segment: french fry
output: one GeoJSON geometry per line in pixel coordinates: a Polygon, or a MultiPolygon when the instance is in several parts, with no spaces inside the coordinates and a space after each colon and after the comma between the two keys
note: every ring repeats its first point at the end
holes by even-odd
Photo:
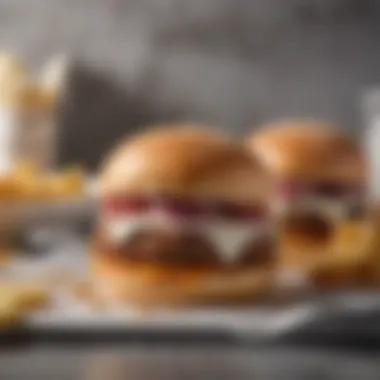
{"type": "Polygon", "coordinates": [[[320,285],[328,287],[335,287],[368,286],[373,285],[376,281],[376,276],[372,251],[372,247],[375,235],[374,225],[369,221],[364,221],[343,223],[337,227],[336,234],[327,254],[322,256],[312,272],[312,276],[316,282],[320,285]]]}
{"type": "Polygon", "coordinates": [[[2,284],[0,287],[0,330],[7,330],[15,328],[22,324],[23,321],[27,315],[33,311],[40,309],[47,306],[49,302],[48,293],[39,287],[13,284],[2,284]]]}
{"type": "Polygon", "coordinates": [[[65,184],[64,179],[61,174],[54,174],[44,179],[43,183],[43,187],[41,188],[41,192],[42,190],[46,193],[46,197],[47,199],[56,201],[65,198],[66,193],[65,188],[65,184]]]}
{"type": "Polygon", "coordinates": [[[364,257],[368,257],[374,236],[374,228],[372,222],[354,221],[356,222],[346,222],[337,227],[335,238],[332,245],[333,254],[333,258],[349,261],[352,260],[357,260],[364,257]]]}
{"type": "Polygon", "coordinates": [[[82,195],[84,191],[85,182],[85,178],[84,171],[80,168],[74,167],[62,173],[57,174],[51,177],[48,183],[49,191],[52,198],[56,200],[77,197],[82,195]]]}
{"type": "Polygon", "coordinates": [[[19,189],[15,181],[14,177],[10,176],[0,176],[0,199],[3,201],[12,201],[18,198],[18,196],[20,193],[19,189]]]}
{"type": "Polygon", "coordinates": [[[19,311],[16,306],[15,306],[8,304],[6,307],[0,306],[0,331],[6,331],[11,330],[17,327],[22,325],[23,319],[23,315],[19,311]]]}
{"type": "Polygon", "coordinates": [[[38,170],[36,166],[31,162],[23,161],[19,162],[15,165],[15,170],[13,174],[14,181],[16,185],[18,194],[19,194],[18,200],[23,201],[33,201],[43,199],[43,196],[39,195],[40,191],[41,174],[38,170]]]}
{"type": "Polygon", "coordinates": [[[20,313],[24,314],[44,307],[48,305],[50,299],[47,292],[43,287],[39,286],[32,285],[8,284],[0,285],[0,307],[6,308],[8,304],[16,308],[20,313]]]}
{"type": "Polygon", "coordinates": [[[65,188],[69,196],[79,196],[83,194],[85,185],[85,176],[84,171],[82,168],[78,167],[73,167],[69,169],[68,169],[64,175],[64,178],[65,188]]]}

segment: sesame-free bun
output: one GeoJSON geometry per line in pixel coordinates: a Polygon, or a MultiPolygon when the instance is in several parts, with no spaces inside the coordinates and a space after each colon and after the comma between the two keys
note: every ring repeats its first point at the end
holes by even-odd
{"type": "Polygon", "coordinates": [[[331,124],[310,120],[288,120],[266,125],[260,130],[255,132],[247,139],[248,148],[257,155],[271,172],[277,176],[281,177],[302,178],[314,180],[364,181],[366,175],[364,157],[357,143],[352,140],[339,128],[331,124]]]}
{"type": "MultiPolygon", "coordinates": [[[[358,286],[365,281],[369,281],[367,252],[363,247],[357,248],[355,234],[360,234],[367,221],[363,221],[360,216],[357,220],[349,220],[344,215],[336,216],[331,211],[334,207],[331,199],[325,203],[318,202],[309,209],[307,202],[305,208],[301,198],[300,204],[295,200],[287,202],[287,207],[274,210],[280,218],[278,234],[278,242],[279,273],[295,274],[319,287],[334,288],[352,285],[358,286]],[[363,279],[368,275],[368,280],[363,279]]],[[[310,120],[288,120],[266,125],[260,130],[253,133],[247,141],[249,149],[261,158],[262,162],[278,180],[321,182],[329,183],[363,185],[366,180],[366,166],[364,156],[358,143],[353,140],[339,128],[331,124],[310,120]]],[[[335,205],[344,205],[337,199],[335,205]]],[[[352,206],[347,203],[347,208],[352,206]]]]}
{"type": "Polygon", "coordinates": [[[275,272],[273,266],[262,268],[248,268],[231,271],[219,269],[210,269],[198,270],[182,268],[177,270],[170,268],[165,269],[156,265],[128,264],[123,263],[102,252],[95,251],[92,269],[95,280],[95,290],[99,297],[109,304],[121,304],[130,303],[137,306],[152,306],[156,305],[165,306],[188,306],[196,304],[222,304],[249,303],[269,296],[273,289],[275,272]]]}
{"type": "Polygon", "coordinates": [[[262,198],[265,193],[263,178],[263,172],[256,161],[238,144],[232,141],[225,135],[207,126],[195,125],[170,125],[156,128],[124,142],[106,158],[102,173],[101,190],[103,197],[130,195],[162,195],[208,199],[246,203],[254,203],[262,198]]]}
{"type": "MultiPolygon", "coordinates": [[[[264,172],[248,152],[239,144],[232,141],[225,135],[206,126],[194,125],[173,125],[156,128],[124,142],[106,158],[101,179],[101,195],[103,199],[133,196],[153,197],[157,196],[185,198],[194,201],[219,201],[250,206],[255,206],[262,202],[265,195],[264,172]]],[[[105,301],[150,305],[159,304],[226,303],[252,300],[268,292],[273,283],[273,274],[274,261],[270,259],[267,264],[236,267],[222,264],[193,266],[185,261],[178,266],[169,266],[157,259],[142,261],[127,259],[130,247],[122,247],[122,251],[115,252],[115,247],[108,243],[97,243],[103,234],[98,230],[92,253],[92,266],[96,291],[105,301]]],[[[203,254],[200,248],[183,240],[164,242],[160,239],[156,244],[148,236],[144,242],[149,245],[148,253],[158,249],[164,252],[167,243],[169,255],[174,250],[177,257],[203,254]]],[[[101,226],[109,221],[100,212],[101,226]]],[[[203,253],[213,255],[208,246],[203,253]]],[[[159,230],[157,234],[165,233],[159,230]]]]}

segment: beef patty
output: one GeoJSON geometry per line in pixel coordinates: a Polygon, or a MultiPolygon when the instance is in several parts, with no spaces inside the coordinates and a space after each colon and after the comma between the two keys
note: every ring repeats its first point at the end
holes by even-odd
{"type": "Polygon", "coordinates": [[[118,246],[111,245],[104,237],[99,239],[97,243],[97,250],[126,261],[140,263],[147,263],[167,267],[178,267],[206,269],[207,268],[221,268],[262,267],[274,264],[275,246],[273,239],[267,236],[255,238],[245,246],[243,250],[236,255],[236,260],[230,263],[224,262],[213,243],[204,236],[195,232],[177,232],[154,230],[141,230],[133,235],[130,239],[118,246]]]}
{"type": "Polygon", "coordinates": [[[305,213],[290,215],[283,221],[281,230],[283,235],[295,242],[313,244],[327,244],[330,240],[334,232],[333,228],[327,219],[315,213],[305,213]]]}

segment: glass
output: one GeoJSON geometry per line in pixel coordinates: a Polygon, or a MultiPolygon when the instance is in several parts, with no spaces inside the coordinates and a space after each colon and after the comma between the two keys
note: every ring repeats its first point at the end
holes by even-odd
{"type": "Polygon", "coordinates": [[[4,175],[11,173],[18,161],[29,162],[42,171],[52,169],[56,158],[57,146],[57,114],[60,98],[62,94],[64,81],[66,74],[66,62],[61,58],[52,60],[43,68],[41,77],[36,79],[31,76],[27,68],[11,54],[3,54],[0,58],[0,174],[4,175]]]}

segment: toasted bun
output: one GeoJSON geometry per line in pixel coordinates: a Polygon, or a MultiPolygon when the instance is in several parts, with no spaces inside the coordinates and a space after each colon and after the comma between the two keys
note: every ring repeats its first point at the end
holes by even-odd
{"type": "Polygon", "coordinates": [[[222,134],[204,126],[194,125],[164,127],[145,133],[123,143],[105,161],[101,185],[101,191],[104,197],[136,194],[181,196],[197,198],[208,198],[241,202],[255,202],[263,197],[265,191],[263,178],[264,174],[256,161],[238,144],[231,141],[222,134]]]}
{"type": "Polygon", "coordinates": [[[248,148],[257,155],[272,173],[278,176],[308,178],[316,180],[364,181],[366,176],[364,157],[357,144],[336,127],[332,125],[315,121],[285,121],[266,125],[262,130],[255,133],[248,139],[248,148]]]}
{"type": "Polygon", "coordinates": [[[127,265],[109,258],[107,254],[95,252],[93,256],[93,263],[92,267],[95,280],[95,291],[104,300],[111,303],[122,303],[130,302],[136,305],[187,305],[205,303],[221,303],[225,304],[245,301],[249,302],[268,295],[273,286],[274,272],[271,268],[262,269],[254,268],[241,270],[233,273],[215,269],[214,270],[164,269],[153,265],[127,265]]]}

